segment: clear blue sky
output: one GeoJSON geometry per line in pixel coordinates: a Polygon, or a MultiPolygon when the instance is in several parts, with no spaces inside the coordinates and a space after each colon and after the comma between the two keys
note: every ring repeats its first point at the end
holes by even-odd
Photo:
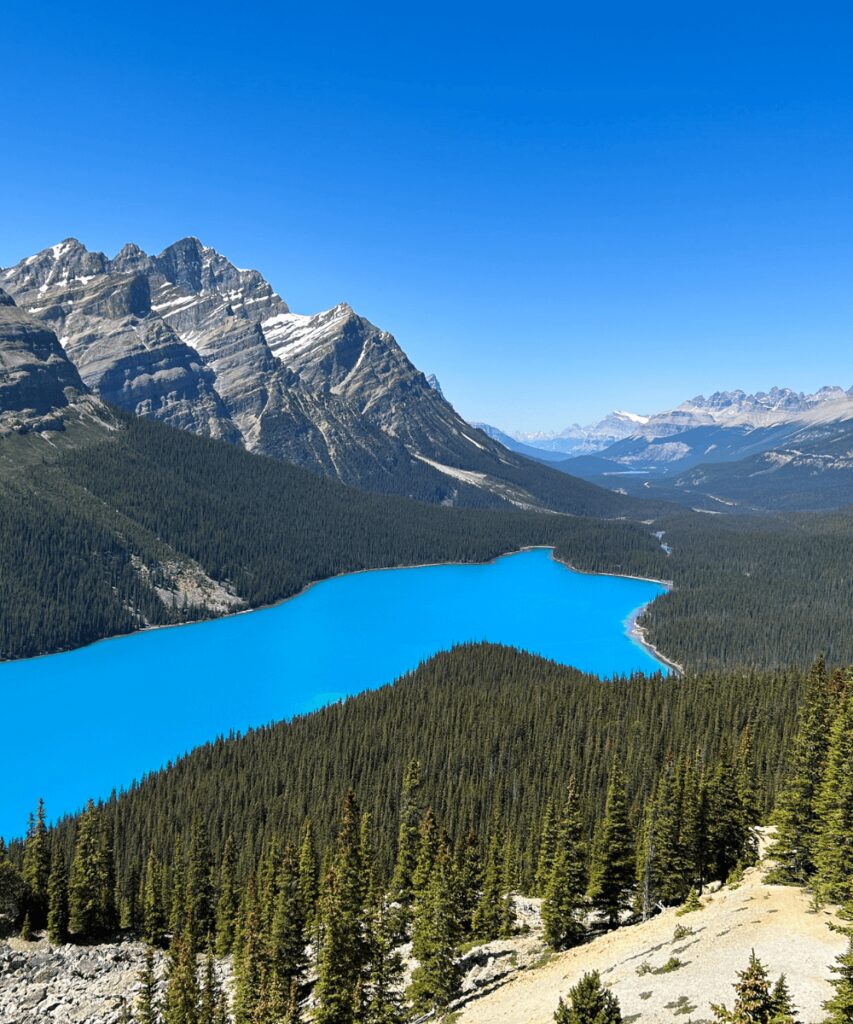
{"type": "Polygon", "coordinates": [[[0,266],[70,235],[111,254],[129,239],[155,252],[182,235],[195,234],[242,265],[260,268],[296,311],[311,312],[343,300],[395,335],[422,369],[435,372],[462,414],[510,428],[553,428],[598,417],[614,406],[649,412],[722,387],[853,385],[853,10],[842,4],[445,4],[164,4],[8,4],[4,8],[0,266]]]}

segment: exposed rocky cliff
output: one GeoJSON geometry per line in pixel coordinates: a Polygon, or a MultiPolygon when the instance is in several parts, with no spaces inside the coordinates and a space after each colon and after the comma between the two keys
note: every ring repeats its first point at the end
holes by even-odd
{"type": "Polygon", "coordinates": [[[87,390],[74,366],[65,355],[53,331],[18,308],[10,296],[0,288],[0,433],[11,431],[20,433],[63,429],[65,412],[85,400],[87,390]]]}
{"type": "Polygon", "coordinates": [[[113,258],[90,252],[76,239],[66,239],[0,272],[0,283],[29,315],[54,331],[83,381],[96,395],[137,415],[152,417],[184,430],[244,445],[247,449],[318,470],[357,486],[453,504],[514,505],[571,512],[623,514],[628,506],[618,498],[531,463],[465,422],[419,369],[413,365],[395,339],[343,304],[311,317],[295,314],[257,271],[240,269],[196,238],[183,238],[154,257],[129,243],[113,258]]]}

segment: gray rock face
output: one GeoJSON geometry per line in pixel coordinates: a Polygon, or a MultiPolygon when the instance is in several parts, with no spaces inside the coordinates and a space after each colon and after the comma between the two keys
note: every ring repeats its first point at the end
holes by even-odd
{"type": "Polygon", "coordinates": [[[63,410],[83,398],[87,390],[78,373],[61,348],[54,332],[19,309],[8,294],[0,288],[0,432],[12,430],[22,433],[32,430],[63,429],[63,410]]]}
{"type": "MultiPolygon", "coordinates": [[[[127,942],[89,946],[51,946],[44,940],[34,943],[24,943],[14,939],[0,942],[0,1024],[116,1024],[122,1017],[123,1008],[133,1009],[139,988],[138,977],[144,963],[145,949],[142,943],[127,942]]],[[[158,951],[155,955],[155,976],[160,999],[165,991],[166,956],[158,951]]],[[[215,965],[218,979],[225,988],[230,984],[230,965],[224,961],[215,965]]]]}
{"type": "Polygon", "coordinates": [[[394,338],[342,304],[312,317],[295,314],[257,271],[240,269],[195,238],[184,238],[153,257],[130,242],[112,259],[89,251],[72,238],[0,271],[0,283],[24,311],[54,331],[85,384],[102,398],[125,409],[203,435],[243,444],[247,449],[319,470],[352,485],[450,503],[552,507],[562,511],[582,511],[565,479],[536,481],[549,470],[539,469],[466,423],[401,349],[394,338]]]}
{"type": "Polygon", "coordinates": [[[0,273],[0,277],[31,315],[52,326],[86,384],[102,398],[139,415],[150,416],[180,428],[234,442],[241,440],[214,386],[214,372],[152,309],[151,286],[145,254],[122,251],[118,269],[101,254],[87,253],[80,243],[68,240],[0,273]]]}

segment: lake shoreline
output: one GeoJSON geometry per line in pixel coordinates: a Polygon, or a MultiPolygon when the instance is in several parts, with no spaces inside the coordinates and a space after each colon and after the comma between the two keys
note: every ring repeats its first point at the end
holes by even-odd
{"type": "MultiPolygon", "coordinates": [[[[673,590],[674,582],[622,573],[581,569],[558,557],[552,545],[541,544],[525,546],[502,552],[485,561],[443,561],[427,563],[413,563],[348,570],[307,582],[301,589],[292,594],[272,602],[181,622],[142,626],[141,628],[96,639],[89,643],[32,656],[28,658],[0,659],[0,674],[3,665],[30,662],[83,650],[112,641],[161,630],[168,630],[202,625],[206,623],[277,608],[300,597],[321,584],[345,577],[370,573],[446,567],[489,566],[504,558],[530,551],[545,550],[550,551],[552,560],[579,575],[613,577],[651,583],[662,586],[668,591],[673,590]]],[[[682,667],[658,651],[645,637],[642,629],[635,620],[650,602],[646,603],[625,620],[626,634],[659,661],[680,674],[684,671],[682,667]]]]}

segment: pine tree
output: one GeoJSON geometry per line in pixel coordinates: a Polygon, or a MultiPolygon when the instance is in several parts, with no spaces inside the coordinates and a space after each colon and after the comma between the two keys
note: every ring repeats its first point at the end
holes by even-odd
{"type": "Polygon", "coordinates": [[[837,957],[831,969],[835,975],[831,982],[834,989],[834,995],[822,1005],[827,1012],[824,1024],[851,1024],[853,1020],[853,934],[851,934],[848,943],[847,949],[837,957]]]}
{"type": "Polygon", "coordinates": [[[553,802],[549,800],[544,810],[539,840],[536,871],[534,881],[534,887],[535,895],[543,896],[551,876],[557,845],[557,837],[558,821],[553,802]]]}
{"type": "Polygon", "coordinates": [[[613,993],[603,986],[598,971],[593,971],[583,975],[579,982],[570,989],[568,1003],[560,999],[554,1019],[557,1024],[621,1024],[622,1018],[618,1001],[613,993]]]}
{"type": "Polygon", "coordinates": [[[362,981],[367,958],[367,950],[363,926],[363,885],[360,853],[359,812],[354,793],[349,790],[345,799],[334,859],[325,876],[321,901],[323,937],[318,959],[317,1006],[315,1017],[317,1024],[349,1024],[356,1019],[356,993],[362,981]]]}
{"type": "Polygon", "coordinates": [[[236,850],[233,834],[229,833],[225,842],[220,866],[218,896],[216,908],[216,952],[222,958],[232,952],[237,928],[239,909],[239,895],[236,874],[237,869],[236,850]]]}
{"type": "MultiPolygon", "coordinates": [[[[743,732],[740,739],[736,762],[736,770],[737,790],[742,816],[742,830],[746,834],[760,824],[761,817],[761,810],[759,804],[756,783],[756,771],[752,743],[751,731],[748,727],[743,732]]],[[[757,851],[756,847],[748,852],[753,855],[750,863],[754,862],[757,851]]]]}
{"type": "Polygon", "coordinates": [[[285,847],[278,880],[278,889],[270,932],[267,957],[270,977],[270,1002],[276,1016],[283,1016],[286,1012],[293,982],[298,984],[306,965],[306,933],[304,912],[299,885],[298,853],[291,843],[285,847]]]}
{"type": "Polygon", "coordinates": [[[216,975],[216,966],[212,948],[209,947],[205,960],[203,979],[200,996],[198,1019],[198,1024],[217,1024],[217,1010],[221,1001],[222,993],[216,975]]]}
{"type": "Polygon", "coordinates": [[[738,980],[734,985],[736,996],[733,1009],[729,1010],[724,1005],[712,1004],[711,1008],[717,1020],[725,1024],[768,1024],[773,1018],[775,1007],[769,979],[765,968],[752,950],[746,970],[738,973],[738,980]]]}
{"type": "Polygon", "coordinates": [[[164,945],[167,925],[166,914],[163,898],[163,869],[153,849],[149,852],[144,872],[142,890],[142,930],[145,941],[151,945],[160,946],[164,945]]]}
{"type": "Polygon", "coordinates": [[[738,792],[738,783],[735,768],[726,760],[717,766],[708,784],[709,817],[708,836],[709,870],[714,878],[725,880],[738,865],[753,863],[756,855],[756,840],[753,822],[747,822],[738,792]]]}
{"type": "Polygon", "coordinates": [[[772,1007],[770,1020],[771,1024],[799,1024],[796,1020],[796,1009],[794,1005],[792,996],[788,987],[785,975],[781,973],[771,992],[771,999],[772,1007]]]}
{"type": "Polygon", "coordinates": [[[363,906],[372,906],[376,900],[378,883],[376,865],[376,852],[373,831],[373,822],[372,815],[368,812],[364,812],[361,819],[359,842],[359,855],[362,868],[362,876],[361,899],[363,906]]]}
{"type": "Polygon", "coordinates": [[[589,896],[594,909],[604,916],[612,928],[618,924],[621,911],[630,906],[630,894],[634,881],[634,842],[628,818],[628,814],[624,775],[620,767],[614,764],[609,783],[604,817],[598,830],[594,846],[590,873],[589,896]]]}
{"type": "Polygon", "coordinates": [[[814,845],[814,860],[816,869],[815,888],[823,899],[833,902],[843,902],[853,896],[853,844],[850,839],[853,834],[853,693],[847,692],[841,700],[834,717],[831,729],[824,773],[815,802],[818,821],[814,845]]]}
{"type": "Polygon", "coordinates": [[[371,914],[368,941],[369,953],[365,1000],[362,1024],[402,1024],[406,1017],[402,993],[404,967],[401,955],[395,949],[395,923],[383,899],[378,897],[371,914]]]}
{"type": "Polygon", "coordinates": [[[438,850],[438,828],[434,812],[430,806],[424,815],[420,825],[417,863],[412,878],[412,891],[415,903],[426,890],[438,850]]]}
{"type": "Polygon", "coordinates": [[[457,882],[459,898],[460,925],[463,936],[470,934],[473,926],[473,919],[483,882],[478,840],[475,832],[469,828],[457,858],[457,882]]]}
{"type": "Polygon", "coordinates": [[[48,902],[47,925],[49,941],[54,944],[60,944],[67,941],[68,933],[68,880],[63,852],[57,846],[53,853],[48,884],[48,902]]]}
{"type": "Polygon", "coordinates": [[[44,802],[40,798],[35,816],[31,815],[25,841],[21,874],[24,882],[26,906],[33,928],[40,929],[46,924],[47,917],[48,887],[50,864],[49,836],[46,824],[44,802]]]}
{"type": "Polygon", "coordinates": [[[545,890],[542,906],[542,917],[546,941],[556,950],[569,948],[582,940],[585,930],[583,919],[585,883],[583,829],[575,781],[573,777],[569,782],[566,799],[555,837],[555,845],[551,871],[545,890]]]}
{"type": "Polygon", "coordinates": [[[299,1001],[299,987],[295,979],[291,984],[287,1005],[284,1016],[282,1020],[282,1024],[301,1024],[302,1016],[299,1001]]]}
{"type": "Polygon", "coordinates": [[[170,945],[166,988],[163,1013],[164,1024],[198,1024],[199,1016],[200,992],[192,933],[189,929],[174,936],[170,945]]]}
{"type": "Polygon", "coordinates": [[[192,819],[186,871],[186,911],[193,924],[190,937],[196,952],[211,939],[214,931],[214,903],[213,870],[207,830],[204,820],[199,814],[192,819]]]}
{"type": "Polygon", "coordinates": [[[21,940],[28,942],[33,940],[33,930],[29,911],[25,912],[19,935],[21,940]]]}
{"type": "Polygon", "coordinates": [[[184,931],[187,918],[187,877],[185,852],[183,838],[179,833],[175,840],[173,856],[169,868],[166,886],[166,890],[169,895],[168,920],[168,930],[173,936],[184,931]]]}
{"type": "Polygon", "coordinates": [[[818,788],[823,775],[828,746],[828,733],[830,718],[830,705],[824,659],[820,656],[809,673],[800,713],[798,730],[792,746],[788,782],[779,797],[774,817],[777,828],[777,836],[769,855],[778,863],[773,878],[784,882],[804,884],[815,871],[815,847],[818,823],[816,804],[818,788]]]}
{"type": "Polygon", "coordinates": [[[233,963],[234,977],[234,1024],[257,1024],[266,995],[266,979],[269,973],[266,961],[266,949],[261,921],[260,909],[258,905],[257,880],[253,874],[249,880],[242,898],[237,934],[235,939],[233,963]]]}
{"type": "Polygon", "coordinates": [[[683,791],[684,777],[670,760],[665,766],[659,782],[653,811],[654,821],[653,844],[654,852],[652,878],[653,900],[669,906],[683,901],[689,888],[688,848],[682,836],[683,791]]]}
{"type": "Polygon", "coordinates": [[[76,841],[69,882],[69,933],[75,938],[89,938],[105,935],[115,927],[113,860],[111,837],[100,812],[90,800],[78,821],[76,841]]]}
{"type": "Polygon", "coordinates": [[[501,866],[501,887],[503,894],[499,932],[500,937],[505,938],[510,937],[515,933],[516,921],[515,904],[512,896],[517,886],[518,876],[517,851],[511,835],[507,833],[503,846],[501,866]]]}
{"type": "Polygon", "coordinates": [[[137,1024],[159,1024],[160,1017],[156,992],[156,982],[154,964],[155,960],[153,946],[147,945],[145,953],[145,959],[138,975],[139,990],[137,998],[136,1011],[136,1018],[137,1024]]]}
{"type": "Polygon", "coordinates": [[[490,941],[499,937],[503,915],[502,869],[500,836],[494,831],[489,841],[482,891],[473,916],[472,929],[474,936],[484,941],[490,941]]]}
{"type": "Polygon", "coordinates": [[[308,929],[312,930],[318,920],[319,882],[319,868],[317,855],[314,839],[312,822],[309,818],[303,823],[299,859],[299,884],[304,918],[308,929]]]}
{"type": "Polygon", "coordinates": [[[458,950],[459,927],[452,860],[447,844],[442,843],[439,847],[427,887],[415,908],[412,951],[418,961],[408,991],[409,998],[415,1012],[442,1014],[458,994],[461,980],[458,950]]]}
{"type": "MultiPolygon", "coordinates": [[[[396,860],[391,885],[391,890],[394,900],[407,911],[411,907],[414,897],[412,886],[414,873],[417,867],[420,838],[421,808],[420,803],[421,769],[419,762],[414,758],[408,764],[403,778],[396,860]]],[[[408,913],[404,913],[402,924],[406,925],[409,919],[408,913]]]]}
{"type": "Polygon", "coordinates": [[[688,890],[695,888],[701,892],[705,886],[708,861],[708,795],[701,758],[697,755],[695,759],[685,758],[682,763],[683,790],[682,811],[682,833],[681,840],[687,872],[685,881],[688,890]]]}

